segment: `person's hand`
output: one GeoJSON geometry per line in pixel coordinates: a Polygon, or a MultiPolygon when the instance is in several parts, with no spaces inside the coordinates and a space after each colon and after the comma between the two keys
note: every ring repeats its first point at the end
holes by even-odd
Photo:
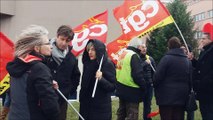
{"type": "Polygon", "coordinates": [[[147,59],[146,62],[148,64],[152,63],[151,62],[150,59],[147,59]]]}
{"type": "Polygon", "coordinates": [[[187,55],[188,59],[191,60],[195,57],[194,56],[192,52],[189,52],[187,55]]]}
{"type": "Polygon", "coordinates": [[[57,81],[53,80],[53,87],[54,89],[58,89],[59,87],[57,81]]]}
{"type": "Polygon", "coordinates": [[[102,72],[101,71],[97,71],[96,74],[96,79],[97,77],[99,81],[102,77],[102,72]]]}
{"type": "Polygon", "coordinates": [[[201,50],[202,50],[204,45],[202,40],[201,39],[198,43],[198,49],[201,50]]]}

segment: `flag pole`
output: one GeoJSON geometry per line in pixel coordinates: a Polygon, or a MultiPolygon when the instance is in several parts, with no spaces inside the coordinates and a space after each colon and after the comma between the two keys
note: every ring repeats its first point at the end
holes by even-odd
{"type": "Polygon", "coordinates": [[[186,48],[189,54],[189,49],[187,44],[182,34],[182,33],[179,28],[174,19],[174,23],[180,34],[182,38],[186,48]]]}
{"type": "MultiPolygon", "coordinates": [[[[98,78],[96,78],[96,81],[93,89],[92,98],[94,98],[97,86],[98,80],[98,78]]],[[[99,66],[98,71],[100,71],[102,64],[104,55],[103,55],[100,62],[99,66]]]]}
{"type": "Polygon", "coordinates": [[[150,65],[153,71],[156,72],[156,71],[153,66],[151,62],[150,61],[150,65]]]}
{"type": "Polygon", "coordinates": [[[67,99],[63,94],[64,93],[60,93],[62,92],[58,89],[56,89],[57,91],[64,99],[73,109],[78,115],[82,120],[85,120],[81,115],[75,108],[67,99]]]}
{"type": "MultiPolygon", "coordinates": [[[[151,61],[150,60],[150,65],[153,71],[156,72],[155,68],[153,66],[151,61]]],[[[147,37],[146,37],[150,42],[150,37],[149,33],[147,33],[147,37]]]]}

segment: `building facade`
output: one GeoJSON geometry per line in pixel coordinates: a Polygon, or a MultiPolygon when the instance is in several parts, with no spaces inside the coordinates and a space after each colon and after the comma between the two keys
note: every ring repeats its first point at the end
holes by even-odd
{"type": "Polygon", "coordinates": [[[194,28],[196,31],[195,37],[196,39],[200,39],[202,35],[202,30],[203,26],[207,23],[209,23],[213,24],[213,1],[211,0],[182,0],[187,3],[188,8],[187,10],[191,12],[191,16],[193,17],[195,24],[194,28]]]}
{"type": "MultiPolygon", "coordinates": [[[[55,37],[56,34],[56,30],[60,25],[65,24],[70,25],[74,28],[81,24],[89,18],[105,11],[108,10],[108,30],[107,43],[114,40],[122,34],[121,28],[119,24],[116,20],[113,15],[113,9],[122,4],[125,0],[100,0],[102,1],[94,0],[64,0],[60,1],[56,0],[0,0],[0,31],[2,32],[15,42],[16,37],[20,32],[23,29],[32,24],[41,25],[45,27],[49,30],[49,37],[55,37]]],[[[160,0],[164,3],[170,2],[172,0],[160,0]]]]}
{"type": "Polygon", "coordinates": [[[61,25],[65,24],[70,25],[74,28],[81,24],[89,18],[105,11],[108,10],[109,17],[108,22],[108,28],[109,26],[107,42],[117,38],[121,34],[121,30],[118,22],[114,19],[112,9],[122,4],[123,1],[102,1],[92,0],[88,1],[84,0],[80,0],[76,1],[70,0],[59,1],[55,0],[6,0],[0,0],[1,4],[0,5],[0,31],[7,35],[11,40],[15,41],[16,37],[21,31],[23,29],[32,24],[41,25],[45,27],[49,30],[49,37],[55,37],[57,28],[61,25]]]}

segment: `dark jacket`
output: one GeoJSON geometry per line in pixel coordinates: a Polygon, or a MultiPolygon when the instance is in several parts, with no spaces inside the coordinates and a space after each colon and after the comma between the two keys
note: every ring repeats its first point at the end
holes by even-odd
{"type": "Polygon", "coordinates": [[[143,72],[142,66],[141,64],[141,60],[139,56],[140,52],[140,50],[136,48],[130,46],[126,49],[136,52],[137,53],[132,56],[130,66],[131,64],[131,75],[133,79],[133,81],[141,88],[136,88],[127,86],[122,84],[118,82],[116,82],[116,95],[120,98],[126,101],[133,102],[141,102],[144,94],[145,92],[145,88],[146,88],[145,84],[145,80],[144,80],[142,72],[143,72]]]}
{"type": "MultiPolygon", "coordinates": [[[[154,72],[151,66],[149,66],[151,65],[146,62],[147,59],[145,55],[141,54],[140,57],[142,61],[143,75],[146,82],[146,84],[150,85],[151,84],[153,83],[153,78],[154,72]]],[[[150,56],[149,57],[149,58],[154,69],[156,69],[156,67],[154,59],[150,56]]]]}
{"type": "Polygon", "coordinates": [[[57,95],[53,87],[52,80],[52,76],[48,67],[39,60],[34,60],[30,62],[25,62],[18,58],[15,58],[12,62],[8,63],[7,68],[8,71],[11,77],[10,82],[10,87],[11,103],[9,115],[9,120],[58,120],[59,110],[59,106],[57,100],[57,95]]]}
{"type": "Polygon", "coordinates": [[[213,43],[210,44],[204,47],[202,52],[201,52],[198,60],[195,67],[195,71],[193,76],[194,86],[197,93],[197,96],[200,101],[213,101],[213,43]]]}
{"type": "MultiPolygon", "coordinates": [[[[79,84],[80,78],[80,72],[78,66],[78,62],[76,58],[71,52],[71,47],[69,47],[69,50],[66,56],[63,60],[61,64],[59,65],[55,62],[53,58],[49,58],[51,59],[48,61],[48,66],[50,69],[53,76],[53,80],[57,81],[59,86],[59,90],[68,98],[70,94],[71,95],[75,93],[79,84]]],[[[66,102],[59,94],[59,103],[66,102]]]]}
{"type": "Polygon", "coordinates": [[[82,60],[83,64],[83,72],[81,85],[80,96],[80,113],[84,118],[86,120],[111,120],[112,115],[111,104],[111,95],[114,90],[115,90],[115,86],[116,76],[115,67],[111,61],[109,60],[107,55],[105,46],[101,41],[97,40],[90,40],[87,44],[90,42],[93,42],[96,53],[97,59],[95,60],[90,60],[88,53],[85,49],[82,60]],[[94,86],[96,80],[95,76],[99,66],[102,55],[104,55],[102,67],[101,65],[101,71],[103,74],[102,78],[98,82],[94,98],[92,98],[92,94],[94,86]]]}
{"type": "Polygon", "coordinates": [[[169,106],[177,105],[181,106],[185,105],[186,102],[189,94],[190,89],[189,85],[190,79],[191,63],[188,59],[184,53],[182,49],[178,48],[174,49],[172,49],[167,52],[165,56],[161,59],[160,63],[158,64],[156,72],[154,76],[154,81],[155,94],[156,100],[158,105],[171,105],[169,106]]]}

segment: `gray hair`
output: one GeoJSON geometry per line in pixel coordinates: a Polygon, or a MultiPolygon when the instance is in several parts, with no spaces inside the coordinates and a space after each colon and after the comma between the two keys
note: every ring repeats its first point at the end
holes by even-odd
{"type": "Polygon", "coordinates": [[[25,56],[31,52],[33,51],[35,46],[39,46],[43,44],[43,40],[44,36],[47,36],[49,32],[48,31],[47,29],[41,26],[35,25],[30,25],[30,26],[23,30],[20,35],[19,35],[17,40],[15,44],[15,56],[19,57],[21,56],[25,56]]]}
{"type": "Polygon", "coordinates": [[[128,45],[128,46],[132,46],[133,47],[138,48],[138,46],[145,44],[144,41],[141,41],[143,40],[137,37],[135,37],[131,39],[128,45]]]}

